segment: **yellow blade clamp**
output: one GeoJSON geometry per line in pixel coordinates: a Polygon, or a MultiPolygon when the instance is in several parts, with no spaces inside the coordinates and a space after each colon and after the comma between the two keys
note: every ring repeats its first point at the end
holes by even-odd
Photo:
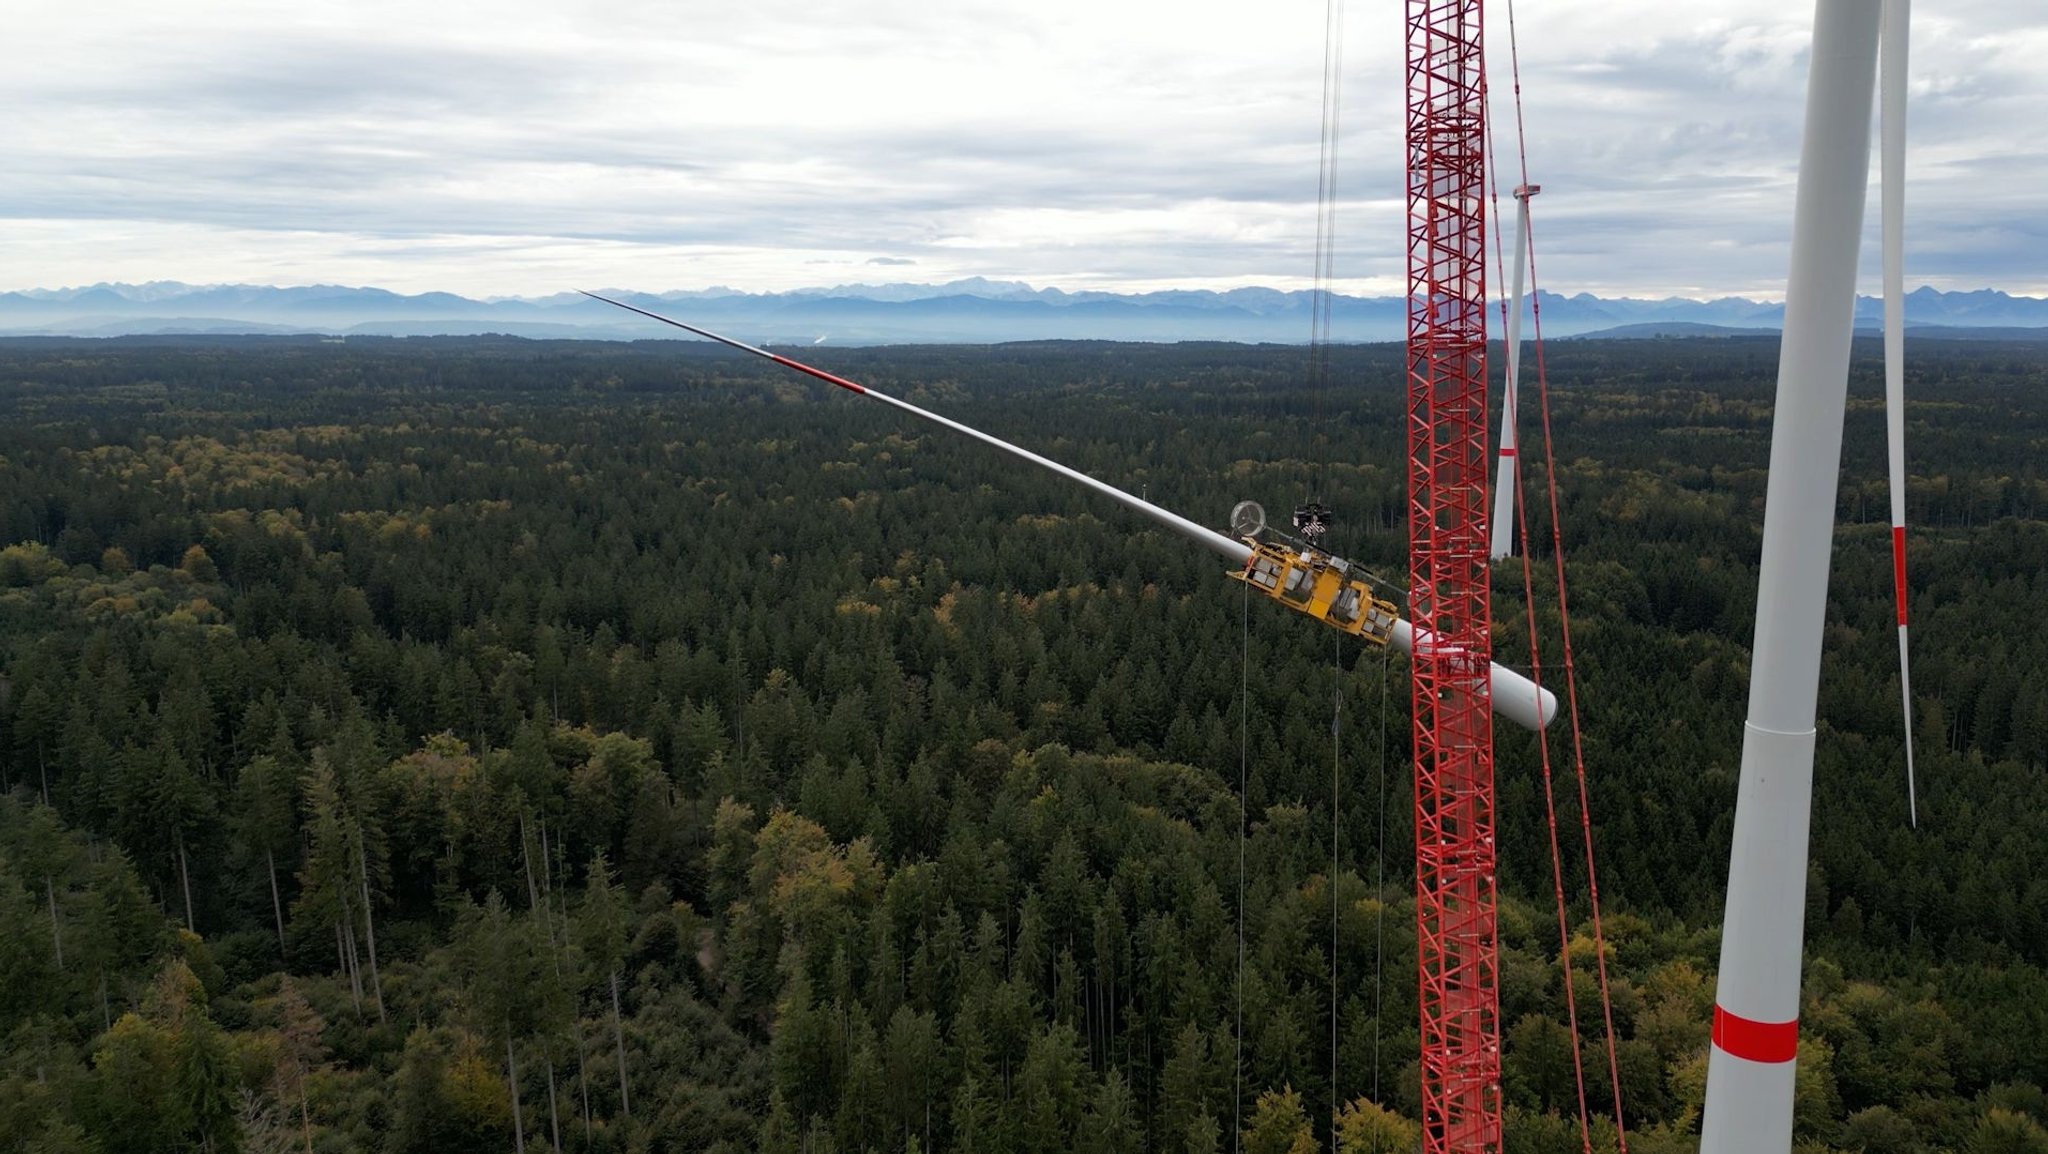
{"type": "Polygon", "coordinates": [[[1243,568],[1229,575],[1281,604],[1378,646],[1391,644],[1397,613],[1395,604],[1375,597],[1361,571],[1341,558],[1311,550],[1292,550],[1276,544],[1246,537],[1251,554],[1243,568]]]}

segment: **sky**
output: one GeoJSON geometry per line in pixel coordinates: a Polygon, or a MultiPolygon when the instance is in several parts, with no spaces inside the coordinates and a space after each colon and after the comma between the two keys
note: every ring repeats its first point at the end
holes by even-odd
{"type": "MultiPolygon", "coordinates": [[[[1081,291],[1312,285],[1326,10],[1321,0],[845,0],[611,0],[294,0],[101,0],[27,6],[12,17],[0,104],[0,291],[117,282],[345,284],[490,297],[544,295],[579,287],[769,291],[859,283],[937,283],[973,275],[1081,291]]],[[[1523,0],[1515,14],[1541,285],[1550,291],[1657,297],[1782,297],[1812,6],[1795,0],[1658,0],[1653,4],[1523,0]]],[[[1913,22],[1908,284],[2048,295],[2047,8],[2032,0],[1922,0],[1913,22]]],[[[1403,287],[1400,4],[1353,0],[1345,10],[1334,287],[1361,295],[1397,295],[1403,287]]],[[[1492,0],[1488,28],[1504,189],[1516,184],[1505,0],[1492,0]]],[[[1874,289],[1876,210],[1872,195],[1865,282],[1874,289]]]]}

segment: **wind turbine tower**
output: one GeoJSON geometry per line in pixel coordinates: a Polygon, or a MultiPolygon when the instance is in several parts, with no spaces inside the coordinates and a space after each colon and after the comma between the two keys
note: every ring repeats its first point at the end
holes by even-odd
{"type": "MultiPolygon", "coordinates": [[[[1906,0],[1817,0],[1765,510],[1750,698],[1745,729],[1703,1123],[1703,1154],[1742,1154],[1789,1150],[1792,1135],[1804,915],[1820,663],[1844,422],[1856,276],[1868,181],[1870,132],[1881,24],[1886,53],[1885,212],[1887,328],[1902,324],[1898,218],[1902,179],[1906,0]]],[[[1888,380],[1894,410],[1889,425],[1902,681],[1906,671],[1900,398],[1888,380]]],[[[1888,360],[1903,348],[1899,337],[1887,332],[1888,360]]]]}
{"type": "Polygon", "coordinates": [[[1541,191],[1541,185],[1527,184],[1515,188],[1513,196],[1517,206],[1517,225],[1513,259],[1513,277],[1506,321],[1504,350],[1506,358],[1499,455],[1493,505],[1491,558],[1497,561],[1512,556],[1518,464],[1516,421],[1518,402],[1522,307],[1529,244],[1530,200],[1541,191]]]}

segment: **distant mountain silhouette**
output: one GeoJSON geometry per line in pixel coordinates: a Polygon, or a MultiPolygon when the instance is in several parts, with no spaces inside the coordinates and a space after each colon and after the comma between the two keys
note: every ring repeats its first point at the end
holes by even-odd
{"type": "MultiPolygon", "coordinates": [[[[1304,343],[1310,332],[1312,293],[1258,288],[1223,291],[1177,290],[1132,294],[1035,289],[1024,283],[975,278],[943,284],[852,285],[757,294],[723,288],[655,293],[617,291],[610,295],[757,343],[851,345],[935,342],[978,343],[1054,339],[1304,343]]],[[[148,282],[0,293],[0,336],[267,333],[422,335],[499,333],[544,338],[661,339],[679,334],[576,294],[478,300],[447,293],[404,295],[372,287],[213,285],[148,282]]],[[[1775,331],[1782,323],[1782,305],[1739,298],[1650,300],[1542,293],[1539,301],[1543,329],[1549,336],[1616,336],[1741,335],[1775,331]]],[[[1991,290],[1944,292],[1922,287],[1907,296],[1908,323],[1930,335],[1998,335],[2004,339],[2048,338],[2048,301],[1991,290]]],[[[1338,296],[1332,302],[1329,331],[1335,341],[1356,342],[1402,340],[1407,313],[1403,299],[1338,296]]],[[[1858,326],[1874,326],[1882,319],[1878,300],[1858,298],[1858,326]]]]}
{"type": "Polygon", "coordinates": [[[1686,321],[1649,321],[1628,324],[1581,333],[1570,334],[1571,338],[1610,339],[1636,339],[1775,336],[1779,329],[1768,327],[1737,327],[1686,321]]]}

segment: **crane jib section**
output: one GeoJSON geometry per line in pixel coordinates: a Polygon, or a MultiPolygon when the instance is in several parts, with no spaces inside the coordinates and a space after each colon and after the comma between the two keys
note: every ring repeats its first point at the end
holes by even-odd
{"type": "Polygon", "coordinates": [[[1408,285],[1407,386],[1411,621],[1434,644],[1415,647],[1412,674],[1423,1149],[1427,1154],[1500,1150],[1501,1134],[1492,727],[1483,680],[1490,665],[1489,540],[1486,510],[1485,110],[1480,0],[1407,0],[1405,25],[1408,285]]]}

